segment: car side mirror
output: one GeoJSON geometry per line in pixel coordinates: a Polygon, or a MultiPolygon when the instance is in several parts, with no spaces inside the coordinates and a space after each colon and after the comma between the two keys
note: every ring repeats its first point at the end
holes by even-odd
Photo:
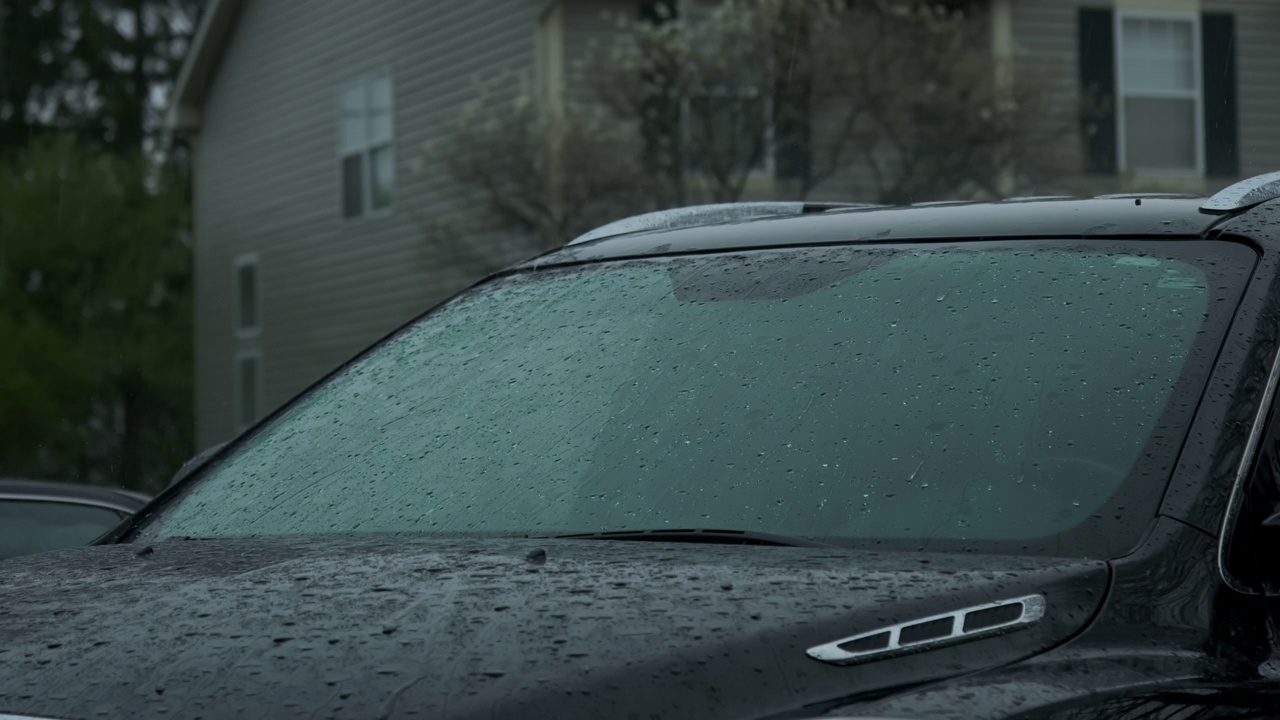
{"type": "Polygon", "coordinates": [[[172,487],[180,482],[200,468],[211,458],[218,453],[225,447],[226,443],[224,442],[210,447],[197,454],[183,464],[175,473],[169,482],[167,487],[172,487]]]}

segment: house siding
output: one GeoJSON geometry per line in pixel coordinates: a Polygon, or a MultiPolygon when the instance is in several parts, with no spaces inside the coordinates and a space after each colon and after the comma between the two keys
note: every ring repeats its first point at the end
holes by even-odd
{"type": "Polygon", "coordinates": [[[355,4],[340,0],[250,0],[244,7],[207,98],[195,147],[195,206],[197,313],[197,434],[202,448],[233,434],[233,360],[238,352],[256,348],[262,352],[265,408],[274,409],[365,346],[471,282],[428,246],[420,219],[431,215],[436,179],[426,179],[418,173],[422,145],[445,134],[460,105],[474,96],[475,79],[505,70],[525,70],[533,66],[539,0],[365,0],[355,4]],[[393,71],[397,194],[391,213],[348,220],[341,218],[337,101],[341,84],[383,66],[393,71]],[[260,257],[262,332],[257,338],[235,338],[232,314],[234,257],[252,251],[260,257]]]}
{"type": "MultiPolygon", "coordinates": [[[[1237,37],[1239,150],[1241,176],[1246,177],[1280,168],[1280,133],[1274,129],[1274,119],[1280,112],[1280,97],[1270,90],[1280,70],[1280,55],[1273,51],[1280,43],[1280,4],[1272,0],[1203,0],[1199,4],[1201,12],[1221,12],[1234,14],[1237,37]]],[[[1114,8],[1117,3],[1100,0],[1014,0],[1013,25],[1015,44],[1015,75],[1030,76],[1043,85],[1056,107],[1074,113],[1079,93],[1079,61],[1076,26],[1080,8],[1114,8]]],[[[1103,192],[1123,189],[1118,178],[1091,178],[1083,185],[1089,191],[1103,192]]],[[[1212,192],[1231,182],[1231,178],[1216,178],[1187,190],[1212,192]]],[[[1151,8],[1159,2],[1144,2],[1142,7],[1151,8]]],[[[1172,3],[1171,7],[1188,5],[1184,3],[1172,3]]]]}

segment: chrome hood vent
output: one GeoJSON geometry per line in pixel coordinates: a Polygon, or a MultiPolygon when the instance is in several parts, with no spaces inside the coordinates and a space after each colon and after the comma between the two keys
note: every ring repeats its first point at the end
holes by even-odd
{"type": "Polygon", "coordinates": [[[809,648],[806,652],[810,657],[829,663],[846,665],[927,650],[936,647],[990,636],[1022,628],[1040,620],[1045,614],[1046,602],[1042,595],[1036,594],[974,606],[943,614],[913,620],[865,632],[809,648]]]}

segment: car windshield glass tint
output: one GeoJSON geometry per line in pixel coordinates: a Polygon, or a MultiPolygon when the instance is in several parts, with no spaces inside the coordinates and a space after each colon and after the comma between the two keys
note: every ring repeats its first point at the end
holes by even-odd
{"type": "Polygon", "coordinates": [[[1255,255],[1242,245],[1211,243],[1022,244],[800,249],[647,260],[516,274],[454,300],[377,347],[246,438],[143,530],[147,537],[370,532],[548,534],[639,529],[730,528],[816,538],[856,546],[943,548],[1094,556],[1120,552],[1137,540],[1158,504],[1178,447],[1255,255]]]}
{"type": "Polygon", "coordinates": [[[63,502],[12,500],[0,500],[0,559],[89,544],[120,523],[126,514],[106,508],[63,502]]]}

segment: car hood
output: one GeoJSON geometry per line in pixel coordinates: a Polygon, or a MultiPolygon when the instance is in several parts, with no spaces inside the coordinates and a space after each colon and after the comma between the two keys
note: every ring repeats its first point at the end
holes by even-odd
{"type": "Polygon", "coordinates": [[[941,679],[1028,657],[1061,642],[1086,625],[1105,595],[1110,570],[1105,562],[769,547],[586,540],[454,540],[377,537],[184,540],[61,551],[0,563],[0,712],[59,718],[122,717],[421,718],[578,717],[749,718],[818,711],[869,693],[941,679]],[[1013,632],[853,665],[835,665],[809,657],[807,649],[878,628],[1029,594],[1045,598],[1043,617],[1013,632]]]}

